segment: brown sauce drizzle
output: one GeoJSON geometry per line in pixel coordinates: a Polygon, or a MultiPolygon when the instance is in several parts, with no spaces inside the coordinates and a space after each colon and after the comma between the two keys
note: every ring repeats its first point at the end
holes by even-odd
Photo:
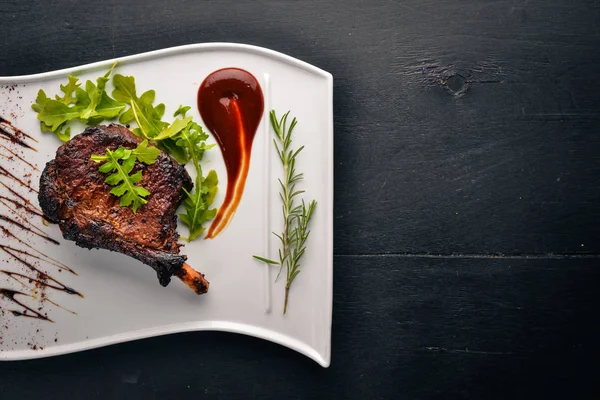
{"type": "Polygon", "coordinates": [[[1,166],[0,167],[0,175],[2,175],[6,176],[32,191],[38,193],[38,191],[32,187],[27,183],[23,181],[19,178],[17,177],[1,166]]]}
{"type": "Polygon", "coordinates": [[[54,244],[59,245],[60,245],[60,243],[54,239],[44,234],[40,234],[40,233],[35,231],[30,228],[11,218],[0,214],[0,220],[2,220],[17,226],[18,227],[22,229],[32,233],[54,244]]]}
{"type": "MultiPolygon", "coordinates": [[[[19,160],[23,162],[29,166],[34,170],[38,172],[40,172],[40,170],[35,166],[29,162],[25,159],[20,156],[9,148],[1,144],[0,143],[0,148],[2,148],[10,153],[12,157],[16,157],[19,160]]],[[[5,156],[7,158],[11,158],[6,156],[5,156]]]]}
{"type": "MultiPolygon", "coordinates": [[[[45,221],[42,211],[38,208],[27,198],[11,188],[15,184],[0,181],[0,185],[9,192],[0,195],[0,202],[14,217],[4,214],[0,214],[0,219],[5,225],[0,225],[0,230],[9,240],[9,244],[13,240],[27,247],[29,250],[19,249],[7,244],[0,243],[0,250],[32,272],[28,274],[4,269],[0,269],[0,274],[5,276],[21,285],[24,289],[31,290],[32,294],[25,293],[7,288],[0,288],[0,297],[12,304],[18,309],[5,309],[15,316],[19,316],[54,322],[42,310],[41,305],[37,310],[25,304],[20,296],[34,298],[42,303],[48,302],[72,314],[76,313],[61,306],[48,298],[45,290],[49,289],[81,297],[84,296],[74,289],[65,285],[35,266],[42,262],[57,268],[58,272],[65,270],[77,275],[71,268],[51,257],[41,252],[31,244],[19,237],[8,229],[7,224],[24,232],[28,232],[56,245],[61,245],[58,241],[47,235],[44,230],[33,224],[30,218],[17,210],[22,210],[31,215],[41,217],[45,221]]],[[[16,127],[0,116],[0,138],[11,143],[6,145],[0,144],[1,149],[11,155],[1,154],[0,155],[10,160],[18,160],[30,167],[32,171],[41,172],[38,168],[16,153],[15,146],[37,151],[34,147],[27,143],[27,140],[38,141],[34,138],[16,127]]],[[[39,192],[31,186],[31,182],[26,182],[18,177],[5,166],[0,166],[0,174],[32,192],[39,192]]]]}
{"type": "Polygon", "coordinates": [[[44,215],[40,212],[28,204],[22,204],[15,200],[2,195],[0,195],[0,203],[3,203],[5,206],[13,211],[16,211],[13,209],[4,202],[7,201],[11,203],[18,209],[23,209],[29,213],[33,215],[35,215],[44,218],[44,215]]]}
{"type": "Polygon", "coordinates": [[[63,269],[68,271],[75,275],[79,275],[77,273],[66,265],[51,257],[41,252],[28,243],[20,239],[7,229],[1,226],[0,225],[0,230],[7,236],[11,237],[20,243],[26,246],[41,256],[37,256],[22,250],[19,250],[3,245],[4,247],[36,258],[40,260],[48,263],[54,266],[59,269],[59,273],[63,269]]]}
{"type": "Polygon", "coordinates": [[[204,123],[214,136],[221,150],[227,171],[227,188],[224,200],[207,232],[206,238],[214,238],[227,226],[232,219],[240,202],[244,189],[250,163],[250,158],[253,140],[263,115],[264,101],[262,90],[258,81],[251,73],[239,68],[224,68],[211,73],[201,84],[198,93],[198,108],[204,123]]]}
{"type": "Polygon", "coordinates": [[[5,140],[10,142],[15,143],[21,146],[37,152],[37,150],[27,143],[21,139],[16,138],[16,136],[11,134],[0,126],[0,138],[5,139],[5,140]]]}
{"type": "Polygon", "coordinates": [[[41,257],[34,254],[29,253],[23,250],[17,249],[10,246],[4,245],[0,245],[3,250],[8,250],[22,254],[36,259],[42,261],[46,262],[61,270],[63,269],[68,271],[75,275],[79,275],[77,273],[63,264],[61,264],[49,257],[44,255],[47,259],[41,257]],[[53,260],[48,262],[48,259],[53,260]]]}
{"type": "Polygon", "coordinates": [[[49,299],[45,293],[42,293],[42,300],[43,302],[47,302],[61,309],[74,315],[77,315],[77,313],[71,310],[66,308],[55,302],[49,299]]]}
{"type": "Polygon", "coordinates": [[[28,204],[29,205],[31,204],[30,200],[27,199],[21,195],[5,184],[4,183],[0,181],[0,185],[1,185],[11,192],[11,193],[17,197],[21,200],[22,200],[24,204],[28,204]]]}
{"type": "MultiPolygon", "coordinates": [[[[46,232],[39,227],[33,223],[32,223],[30,218],[28,218],[13,208],[8,205],[4,200],[5,199],[0,198],[0,203],[5,205],[11,212],[12,210],[12,214],[18,217],[19,217],[20,221],[21,221],[37,231],[41,234],[41,235],[46,236],[46,232]]],[[[46,220],[42,219],[42,223],[46,220]]]]}
{"type": "Polygon", "coordinates": [[[38,152],[35,148],[25,142],[25,138],[32,140],[38,144],[38,140],[19,129],[14,126],[11,122],[1,117],[0,118],[0,135],[6,138],[12,142],[21,146],[32,150],[38,152]],[[5,125],[11,128],[11,132],[1,125],[5,125]]]}
{"type": "Polygon", "coordinates": [[[69,287],[59,282],[53,278],[41,271],[36,268],[31,264],[13,255],[12,253],[8,252],[12,256],[20,262],[24,264],[38,274],[41,279],[37,279],[23,274],[11,271],[1,270],[0,269],[0,273],[13,277],[16,276],[20,277],[31,283],[32,282],[36,282],[36,287],[40,287],[44,286],[73,295],[76,295],[83,298],[84,296],[80,293],[69,287]],[[47,282],[49,281],[54,282],[54,284],[47,282]]]}
{"type": "MultiPolygon", "coordinates": [[[[36,279],[26,275],[20,273],[9,271],[4,270],[0,270],[0,272],[13,278],[17,276],[26,280],[30,282],[36,282],[36,287],[45,286],[59,291],[63,291],[69,294],[76,295],[83,297],[80,293],[62,284],[55,285],[47,282],[43,280],[36,279]]],[[[44,277],[50,277],[43,273],[36,270],[39,273],[44,275],[44,277]]],[[[53,281],[53,279],[49,279],[53,281]]]]}
{"type": "MultiPolygon", "coordinates": [[[[47,233],[33,223],[32,224],[31,220],[20,213],[15,209],[9,206],[2,197],[1,195],[0,197],[0,203],[4,205],[11,211],[12,211],[12,214],[19,217],[21,221],[29,226],[33,229],[34,229],[41,234],[45,236],[46,234],[47,233]]],[[[42,222],[44,221],[43,219],[42,222]]]]}
{"type": "Polygon", "coordinates": [[[54,322],[49,318],[45,315],[40,312],[33,309],[24,304],[15,297],[18,295],[29,297],[34,297],[24,293],[8,289],[4,289],[0,288],[0,297],[2,297],[9,301],[22,307],[26,310],[22,312],[15,310],[7,310],[17,317],[21,316],[31,318],[43,320],[50,322],[54,322]]]}

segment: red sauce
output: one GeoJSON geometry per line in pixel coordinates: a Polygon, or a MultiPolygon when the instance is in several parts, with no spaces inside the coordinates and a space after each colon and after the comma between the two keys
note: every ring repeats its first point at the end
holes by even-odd
{"type": "Polygon", "coordinates": [[[224,201],[216,215],[208,231],[206,238],[214,238],[226,227],[233,217],[241,199],[243,192],[249,168],[251,151],[253,140],[263,115],[264,105],[263,93],[259,83],[255,77],[247,71],[237,68],[224,68],[211,73],[201,84],[198,93],[198,109],[205,125],[214,136],[222,152],[227,172],[227,187],[224,201]]]}

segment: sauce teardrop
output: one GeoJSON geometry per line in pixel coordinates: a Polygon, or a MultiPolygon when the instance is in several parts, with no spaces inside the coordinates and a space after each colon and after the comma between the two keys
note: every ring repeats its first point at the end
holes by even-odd
{"type": "Polygon", "coordinates": [[[198,109],[205,125],[214,136],[222,152],[227,172],[227,186],[225,198],[207,233],[206,238],[214,238],[227,226],[233,217],[242,197],[249,168],[252,143],[264,111],[264,100],[262,90],[258,81],[250,72],[237,68],[224,68],[211,73],[201,84],[198,93],[198,109]]]}

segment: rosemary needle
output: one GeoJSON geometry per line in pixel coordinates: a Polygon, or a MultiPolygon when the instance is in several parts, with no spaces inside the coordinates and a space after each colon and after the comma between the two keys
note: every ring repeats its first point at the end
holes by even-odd
{"type": "Polygon", "coordinates": [[[283,115],[281,119],[277,119],[274,109],[270,113],[270,121],[276,137],[273,141],[283,167],[283,179],[278,179],[280,189],[279,196],[282,202],[283,228],[281,234],[273,233],[281,242],[278,252],[279,261],[257,256],[252,257],[268,264],[279,265],[279,270],[276,281],[286,267],[286,281],[283,313],[286,315],[290,288],[294,280],[300,272],[300,261],[306,250],[306,242],[310,233],[308,226],[316,208],[316,201],[310,201],[307,206],[303,199],[300,204],[296,204],[296,199],[305,191],[296,189],[297,183],[303,179],[303,173],[296,173],[296,157],[304,149],[304,145],[295,150],[291,148],[293,131],[298,122],[294,117],[289,126],[287,125],[288,121],[289,111],[283,115]]]}

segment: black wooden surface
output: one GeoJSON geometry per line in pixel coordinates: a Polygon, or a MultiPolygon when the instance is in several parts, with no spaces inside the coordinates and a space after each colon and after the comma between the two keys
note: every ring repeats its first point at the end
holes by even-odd
{"type": "Polygon", "coordinates": [[[598,398],[599,315],[600,195],[600,130],[600,6],[594,1],[539,0],[299,1],[109,1],[97,2],[0,0],[0,76],[35,73],[187,43],[221,41],[250,43],[281,51],[332,72],[335,82],[335,268],[332,366],[325,370],[306,358],[278,345],[237,335],[220,333],[197,333],[150,339],[56,358],[24,362],[0,363],[0,398],[116,398],[139,399],[190,398],[288,399],[299,398],[382,399],[477,398],[598,398]]]}

